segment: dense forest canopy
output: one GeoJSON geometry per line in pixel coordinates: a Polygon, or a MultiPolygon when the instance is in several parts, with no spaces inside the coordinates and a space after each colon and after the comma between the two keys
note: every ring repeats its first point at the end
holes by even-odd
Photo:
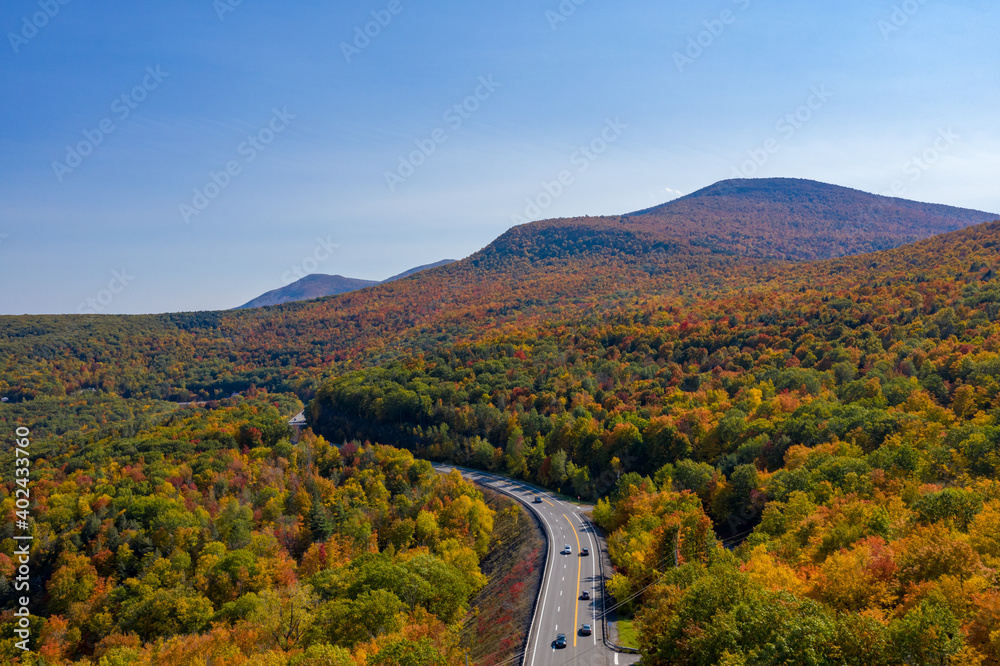
{"type": "MultiPolygon", "coordinates": [[[[39,431],[33,450],[34,536],[32,580],[39,604],[32,606],[36,660],[23,663],[187,664],[394,664],[394,655],[409,652],[434,656],[425,663],[454,664],[459,654],[459,628],[473,594],[487,582],[478,568],[492,533],[494,513],[475,489],[455,473],[444,477],[408,452],[383,446],[333,446],[311,434],[292,445],[285,420],[301,406],[295,398],[261,392],[243,399],[133,419],[124,432],[81,434],[71,444],[39,431]]],[[[8,520],[0,530],[0,598],[7,609],[14,593],[14,523],[8,520]]],[[[6,664],[24,655],[14,647],[13,613],[0,614],[0,651],[6,664]]],[[[14,481],[5,478],[2,511],[14,514],[14,481]]],[[[4,470],[13,468],[12,454],[3,454],[4,470]]]]}

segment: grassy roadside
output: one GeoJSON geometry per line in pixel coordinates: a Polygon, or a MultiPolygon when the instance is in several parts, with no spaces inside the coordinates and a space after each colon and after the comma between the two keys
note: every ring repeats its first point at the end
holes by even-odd
{"type": "Polygon", "coordinates": [[[638,648],[638,635],[633,620],[619,619],[616,623],[618,638],[618,644],[624,647],[629,647],[638,648]]]}
{"type": "Polygon", "coordinates": [[[470,662],[480,666],[491,666],[510,658],[524,650],[531,619],[531,611],[541,583],[545,555],[544,538],[535,520],[520,503],[490,490],[482,488],[487,503],[496,513],[490,549],[482,563],[482,570],[489,580],[487,586],[477,594],[470,604],[471,610],[462,632],[462,645],[468,649],[470,662]]]}

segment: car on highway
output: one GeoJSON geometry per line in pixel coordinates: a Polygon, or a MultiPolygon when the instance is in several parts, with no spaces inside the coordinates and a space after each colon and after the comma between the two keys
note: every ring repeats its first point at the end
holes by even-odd
{"type": "Polygon", "coordinates": [[[537,495],[533,497],[532,503],[537,504],[542,503],[542,501],[543,501],[541,497],[537,495]]]}
{"type": "Polygon", "coordinates": [[[572,552],[570,545],[566,544],[563,548],[561,552],[563,553],[561,554],[571,554],[572,552]]]}
{"type": "Polygon", "coordinates": [[[583,547],[580,554],[582,556],[589,556],[589,550],[587,547],[583,547]]]}
{"type": "Polygon", "coordinates": [[[580,600],[589,600],[591,599],[590,595],[590,591],[585,590],[583,591],[582,591],[580,596],[580,600]]]}
{"type": "Polygon", "coordinates": [[[580,634],[584,636],[588,636],[592,634],[592,629],[590,624],[583,624],[580,630],[580,634]]]}
{"type": "Polygon", "coordinates": [[[565,648],[567,645],[566,637],[565,634],[558,634],[554,644],[556,648],[565,648]]]}

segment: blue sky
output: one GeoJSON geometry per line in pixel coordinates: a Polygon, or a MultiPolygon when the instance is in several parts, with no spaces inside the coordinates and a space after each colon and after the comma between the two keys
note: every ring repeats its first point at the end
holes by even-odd
{"type": "Polygon", "coordinates": [[[140,7],[120,0],[9,0],[0,11],[0,292],[0,314],[97,312],[130,313],[230,308],[308,271],[379,280],[418,264],[470,255],[521,219],[633,212],[735,175],[804,177],[909,198],[999,212],[1000,6],[985,1],[851,0],[841,3],[741,0],[694,2],[578,0],[283,2],[268,0],[179,0],[140,7]],[[572,182],[556,186],[560,173],[568,171],[572,182]]]}

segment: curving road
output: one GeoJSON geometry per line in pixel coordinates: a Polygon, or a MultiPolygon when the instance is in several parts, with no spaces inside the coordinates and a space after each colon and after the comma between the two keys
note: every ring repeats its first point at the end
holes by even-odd
{"type": "Polygon", "coordinates": [[[639,661],[638,655],[617,653],[605,645],[601,612],[605,594],[599,558],[607,547],[583,515],[581,507],[559,499],[548,493],[528,484],[490,473],[447,465],[435,465],[436,469],[445,472],[455,468],[467,479],[521,500],[538,516],[545,530],[549,547],[545,571],[522,663],[526,666],[555,666],[565,664],[585,664],[595,666],[607,666],[633,664],[639,661]],[[559,633],[566,634],[566,648],[555,648],[555,639],[559,633]],[[590,624],[592,635],[583,635],[580,630],[583,624],[590,624]],[[590,600],[580,600],[583,591],[589,592],[590,600]],[[581,556],[582,547],[589,549],[590,556],[581,556]],[[563,554],[564,546],[569,546],[571,553],[563,554]],[[532,502],[536,495],[542,499],[541,503],[532,502]]]}

